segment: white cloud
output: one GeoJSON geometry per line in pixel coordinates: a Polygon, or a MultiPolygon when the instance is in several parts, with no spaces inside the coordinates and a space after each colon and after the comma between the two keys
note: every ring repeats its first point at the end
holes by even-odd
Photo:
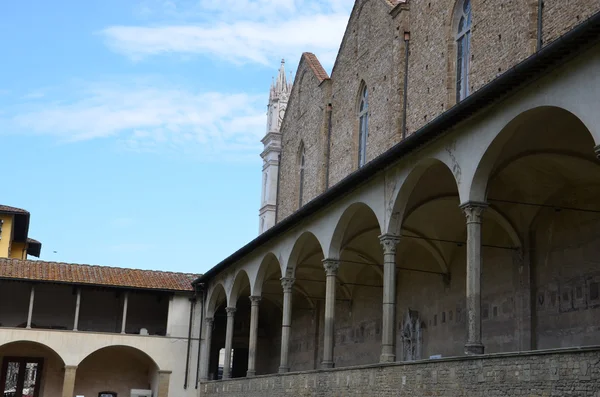
{"type": "Polygon", "coordinates": [[[203,54],[238,63],[253,62],[263,64],[271,63],[282,57],[296,59],[305,51],[315,52],[326,66],[332,65],[342,38],[353,0],[338,0],[330,2],[321,2],[313,0],[262,0],[226,1],[202,0],[198,2],[167,1],[153,2],[154,8],[147,4],[142,8],[156,20],[152,26],[109,26],[101,32],[110,48],[135,60],[140,60],[150,56],[170,54],[203,54]],[[160,14],[171,22],[161,21],[160,14]]]}
{"type": "Polygon", "coordinates": [[[260,142],[266,123],[265,109],[266,97],[241,93],[195,92],[180,88],[165,88],[143,84],[119,84],[99,83],[77,88],[75,97],[66,95],[73,88],[65,87],[64,93],[52,93],[62,99],[51,102],[26,102],[6,109],[5,115],[0,117],[0,131],[6,131],[53,136],[62,141],[70,142],[113,137],[125,148],[130,150],[155,152],[169,150],[179,153],[187,152],[210,161],[224,158],[260,160],[257,155],[262,149],[260,142]]]}

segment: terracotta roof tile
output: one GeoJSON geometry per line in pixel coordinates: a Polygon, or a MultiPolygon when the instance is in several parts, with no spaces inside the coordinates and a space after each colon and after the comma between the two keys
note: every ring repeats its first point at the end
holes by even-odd
{"type": "Polygon", "coordinates": [[[101,266],[38,261],[0,258],[0,278],[13,279],[58,282],[62,283],[100,285],[105,286],[138,288],[143,289],[154,289],[178,291],[193,291],[192,282],[200,276],[195,274],[121,268],[101,266]]]}
{"type": "Polygon", "coordinates": [[[313,72],[320,82],[329,79],[328,75],[317,58],[313,53],[308,52],[304,52],[302,55],[305,60],[313,72]]]}
{"type": "Polygon", "coordinates": [[[29,212],[23,209],[18,208],[4,205],[0,205],[0,212],[18,214],[29,214],[29,212]]]}

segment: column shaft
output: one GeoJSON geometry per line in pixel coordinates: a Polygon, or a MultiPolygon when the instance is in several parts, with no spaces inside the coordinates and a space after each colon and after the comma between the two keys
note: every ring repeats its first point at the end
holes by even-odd
{"type": "Polygon", "coordinates": [[[207,381],[209,373],[210,368],[210,357],[212,341],[212,333],[214,321],[213,318],[205,318],[205,326],[204,349],[202,350],[201,367],[201,373],[200,377],[201,381],[207,381]]]}
{"type": "Polygon", "coordinates": [[[65,368],[63,383],[62,393],[62,397],[74,397],[74,390],[76,375],[77,366],[73,366],[67,365],[65,368]]]}
{"type": "Polygon", "coordinates": [[[396,334],[395,330],[396,316],[396,254],[396,247],[399,241],[398,236],[388,235],[381,235],[380,239],[384,252],[384,272],[383,289],[382,348],[380,362],[394,362],[396,358],[396,334]]]}
{"type": "Polygon", "coordinates": [[[128,296],[129,296],[128,292],[125,292],[123,308],[122,320],[121,333],[121,334],[125,334],[126,332],[126,325],[128,306],[128,296]]]}
{"type": "Polygon", "coordinates": [[[27,324],[26,328],[29,329],[32,327],[32,317],[34,304],[35,296],[35,287],[33,284],[31,287],[30,294],[30,298],[28,312],[27,324]]]}
{"type": "Polygon", "coordinates": [[[223,375],[223,379],[227,379],[231,377],[231,366],[232,344],[233,340],[234,320],[236,309],[235,307],[227,307],[226,310],[227,314],[226,337],[225,343],[223,375]]]}
{"type": "Polygon", "coordinates": [[[256,375],[256,361],[257,341],[259,309],[259,305],[261,298],[260,296],[250,296],[251,304],[250,334],[249,335],[249,346],[248,365],[247,376],[251,377],[256,375]]]}
{"type": "Polygon", "coordinates": [[[333,368],[334,366],[333,354],[334,350],[335,315],[336,291],[336,279],[339,266],[339,261],[337,260],[325,259],[323,262],[326,273],[326,286],[325,309],[324,334],[323,355],[322,368],[333,368]]]}
{"type": "Polygon", "coordinates": [[[289,363],[289,345],[291,328],[292,310],[291,312],[292,300],[292,290],[295,279],[293,278],[282,278],[281,280],[284,294],[283,301],[282,329],[281,336],[281,351],[279,373],[285,373],[290,371],[289,363]]]}
{"type": "Polygon", "coordinates": [[[77,289],[76,304],[75,311],[74,324],[73,331],[78,331],[79,318],[80,312],[81,292],[80,288],[77,289]]]}
{"type": "Polygon", "coordinates": [[[158,381],[157,392],[156,396],[159,397],[168,397],[169,395],[169,388],[171,371],[165,371],[159,370],[158,373],[158,381]]]}
{"type": "Polygon", "coordinates": [[[467,220],[467,252],[466,291],[467,313],[467,342],[465,346],[465,354],[484,354],[484,347],[482,343],[481,324],[481,275],[482,259],[481,246],[482,214],[488,204],[469,202],[461,207],[465,213],[467,220]]]}

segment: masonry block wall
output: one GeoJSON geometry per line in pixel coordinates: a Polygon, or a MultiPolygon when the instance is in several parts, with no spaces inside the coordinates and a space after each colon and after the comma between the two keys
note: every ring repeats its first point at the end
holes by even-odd
{"type": "Polygon", "coordinates": [[[293,87],[286,113],[281,129],[282,133],[282,148],[280,168],[277,222],[284,219],[299,208],[300,182],[300,152],[302,144],[305,151],[304,182],[302,193],[302,203],[305,204],[324,191],[325,175],[325,154],[327,134],[325,117],[329,93],[329,82],[320,80],[315,74],[308,60],[303,56],[298,69],[295,83],[293,87]]]}
{"type": "MultiPolygon", "coordinates": [[[[299,205],[299,172],[298,151],[301,140],[306,147],[307,161],[302,203],[306,203],[326,189],[326,179],[331,187],[358,168],[358,128],[357,105],[360,87],[364,82],[369,90],[369,130],[366,160],[372,160],[401,140],[404,87],[404,31],[410,32],[410,52],[408,65],[407,110],[407,134],[412,134],[456,104],[456,55],[454,11],[456,0],[410,1],[393,9],[388,2],[381,0],[356,0],[330,79],[320,83],[304,61],[300,63],[288,109],[282,128],[283,144],[278,203],[278,222],[297,210],[299,205]],[[330,142],[327,148],[328,118],[326,107],[330,102],[332,106],[330,142]]],[[[538,0],[520,0],[498,1],[471,0],[473,18],[470,69],[470,93],[476,91],[534,53],[537,46],[538,0]]],[[[543,38],[545,45],[550,43],[600,10],[600,0],[545,0],[543,10],[543,38]]]]}
{"type": "Polygon", "coordinates": [[[491,397],[510,396],[516,397],[574,395],[581,397],[597,397],[600,368],[597,364],[600,359],[600,352],[596,348],[585,351],[561,351],[542,354],[502,355],[423,362],[408,364],[380,365],[325,371],[316,371],[216,382],[201,385],[201,396],[219,396],[225,394],[229,396],[259,397],[266,396],[332,396],[401,395],[413,396],[438,395],[457,397],[487,396],[491,397]]]}
{"type": "Polygon", "coordinates": [[[372,160],[399,141],[401,113],[401,72],[402,59],[399,44],[403,36],[398,20],[394,20],[389,12],[391,8],[383,1],[360,0],[356,3],[332,73],[332,101],[333,108],[331,142],[331,157],[329,163],[329,171],[330,187],[358,168],[358,106],[361,88],[366,85],[369,98],[369,127],[367,143],[367,161],[372,160]]]}

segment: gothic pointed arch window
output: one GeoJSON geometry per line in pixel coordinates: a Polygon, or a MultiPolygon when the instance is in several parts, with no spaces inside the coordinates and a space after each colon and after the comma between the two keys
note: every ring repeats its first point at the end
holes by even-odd
{"type": "Polygon", "coordinates": [[[456,9],[456,19],[458,22],[455,30],[457,54],[456,63],[456,101],[459,102],[464,99],[469,95],[469,79],[471,39],[472,16],[470,0],[459,0],[456,9]]]}
{"type": "Polygon", "coordinates": [[[306,157],[305,148],[303,142],[301,142],[298,153],[299,178],[299,191],[298,204],[299,202],[298,208],[302,207],[303,203],[303,199],[305,179],[305,175],[306,157]]]}
{"type": "Polygon", "coordinates": [[[369,117],[368,100],[368,91],[367,86],[363,84],[360,93],[358,108],[359,131],[358,138],[358,168],[362,167],[366,162],[366,158],[368,135],[368,121],[369,117]]]}

